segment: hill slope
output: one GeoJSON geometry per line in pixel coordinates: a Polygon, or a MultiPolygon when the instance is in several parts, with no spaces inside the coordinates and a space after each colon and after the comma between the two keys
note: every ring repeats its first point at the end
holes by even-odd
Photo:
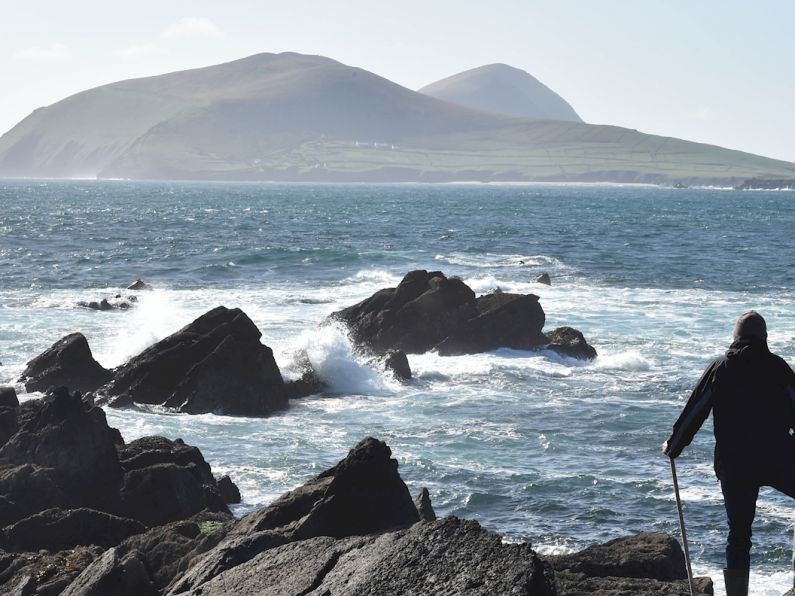
{"type": "Polygon", "coordinates": [[[610,126],[594,126],[579,122],[528,120],[474,110],[406,89],[375,74],[322,57],[288,53],[257,55],[216,66],[115,83],[85,91],[36,111],[0,138],[0,177],[114,177],[144,179],[284,180],[352,181],[565,180],[732,184],[748,178],[795,179],[795,164],[610,126]]]}
{"type": "Polygon", "coordinates": [[[419,92],[433,97],[475,109],[492,113],[538,120],[554,120],[583,122],[574,110],[563,98],[525,71],[503,64],[491,64],[465,71],[438,81],[420,89],[419,92]]]}

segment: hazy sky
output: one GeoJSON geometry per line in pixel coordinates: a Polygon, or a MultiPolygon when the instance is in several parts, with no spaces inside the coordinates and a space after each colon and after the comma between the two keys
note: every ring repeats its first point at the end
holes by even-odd
{"type": "Polygon", "coordinates": [[[586,122],[615,124],[649,132],[722,145],[795,162],[795,0],[551,0],[544,2],[528,0],[425,0],[251,1],[219,0],[109,2],[105,0],[0,0],[0,132],[6,131],[35,108],[52,103],[81,90],[117,80],[218,63],[261,52],[295,51],[323,55],[370,70],[412,89],[483,63],[503,62],[528,71],[565,98],[586,122]]]}

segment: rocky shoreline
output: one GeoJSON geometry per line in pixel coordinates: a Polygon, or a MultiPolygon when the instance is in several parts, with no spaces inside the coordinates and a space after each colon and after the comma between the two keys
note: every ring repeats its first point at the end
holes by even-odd
{"type": "MultiPolygon", "coordinates": [[[[684,558],[677,542],[671,536],[643,533],[563,556],[539,556],[529,544],[508,544],[476,522],[452,517],[437,519],[425,489],[413,501],[387,444],[368,436],[338,464],[260,510],[236,520],[226,505],[236,492],[230,478],[216,479],[200,451],[179,440],[148,436],[126,444],[117,430],[108,426],[102,410],[62,387],[39,399],[19,403],[13,389],[2,389],[0,415],[0,499],[3,504],[0,537],[0,591],[16,595],[150,595],[277,594],[672,594],[687,594],[684,558]]],[[[713,594],[709,578],[698,579],[699,594],[713,594]]]]}

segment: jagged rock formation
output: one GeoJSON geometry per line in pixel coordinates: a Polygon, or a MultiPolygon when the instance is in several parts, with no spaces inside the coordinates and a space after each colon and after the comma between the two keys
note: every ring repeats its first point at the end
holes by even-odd
{"type": "Polygon", "coordinates": [[[382,289],[360,303],[331,314],[330,319],[340,321],[347,325],[353,341],[363,349],[381,353],[391,350],[402,350],[408,353],[421,353],[436,349],[441,355],[478,353],[505,347],[516,349],[533,350],[545,347],[568,356],[589,359],[596,357],[596,352],[585,340],[580,332],[570,328],[557,329],[549,336],[543,333],[545,314],[536,296],[496,292],[478,297],[461,279],[445,277],[442,272],[419,270],[408,273],[396,288],[382,289]]]}
{"type": "Polygon", "coordinates": [[[74,391],[91,392],[110,379],[110,373],[94,359],[86,337],[81,333],[72,333],[58,341],[40,355],[29,361],[20,379],[28,391],[45,391],[50,388],[65,385],[74,391]]]}
{"type": "Polygon", "coordinates": [[[287,406],[283,380],[270,348],[260,343],[261,333],[247,315],[239,309],[230,309],[220,306],[206,313],[185,327],[150,347],[113,371],[112,380],[95,393],[113,406],[123,406],[135,403],[162,405],[182,412],[197,413],[219,412],[231,415],[262,416],[287,406]]]}

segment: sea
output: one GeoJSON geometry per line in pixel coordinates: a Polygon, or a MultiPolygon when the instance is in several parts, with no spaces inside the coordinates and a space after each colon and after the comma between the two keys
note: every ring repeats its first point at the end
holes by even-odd
{"type": "MultiPolygon", "coordinates": [[[[17,383],[26,362],[67,333],[82,331],[101,365],[114,367],[217,305],[242,308],[258,326],[286,378],[297,376],[296,354],[303,349],[329,388],[325,393],[292,402],[288,410],[265,419],[108,409],[107,418],[129,440],[156,433],[198,446],[216,474],[230,474],[244,495],[237,516],[259,508],[339,461],[364,436],[386,440],[413,495],[428,487],[436,513],[474,519],[511,542],[528,541],[541,553],[570,553],[592,544],[643,531],[680,534],[670,465],[659,449],[705,366],[728,347],[735,318],[753,308],[768,320],[770,349],[795,364],[795,193],[607,185],[318,185],[304,184],[0,180],[0,384],[15,385],[22,400],[41,397],[17,383]],[[566,324],[581,330],[600,356],[586,363],[551,353],[503,349],[472,356],[409,355],[414,380],[402,385],[355,354],[344,328],[321,324],[329,314],[396,283],[413,269],[439,270],[461,278],[478,294],[495,290],[538,294],[549,329],[566,324]],[[77,303],[132,293],[123,288],[140,277],[152,286],[130,310],[97,312],[77,303]],[[533,281],[544,271],[552,277],[550,287],[533,281]]],[[[710,419],[676,463],[694,572],[712,577],[721,593],[726,521],[720,489],[712,470],[713,439],[710,419]]],[[[754,525],[752,594],[781,594],[794,584],[791,562],[795,503],[771,489],[762,489],[754,525]]]]}

